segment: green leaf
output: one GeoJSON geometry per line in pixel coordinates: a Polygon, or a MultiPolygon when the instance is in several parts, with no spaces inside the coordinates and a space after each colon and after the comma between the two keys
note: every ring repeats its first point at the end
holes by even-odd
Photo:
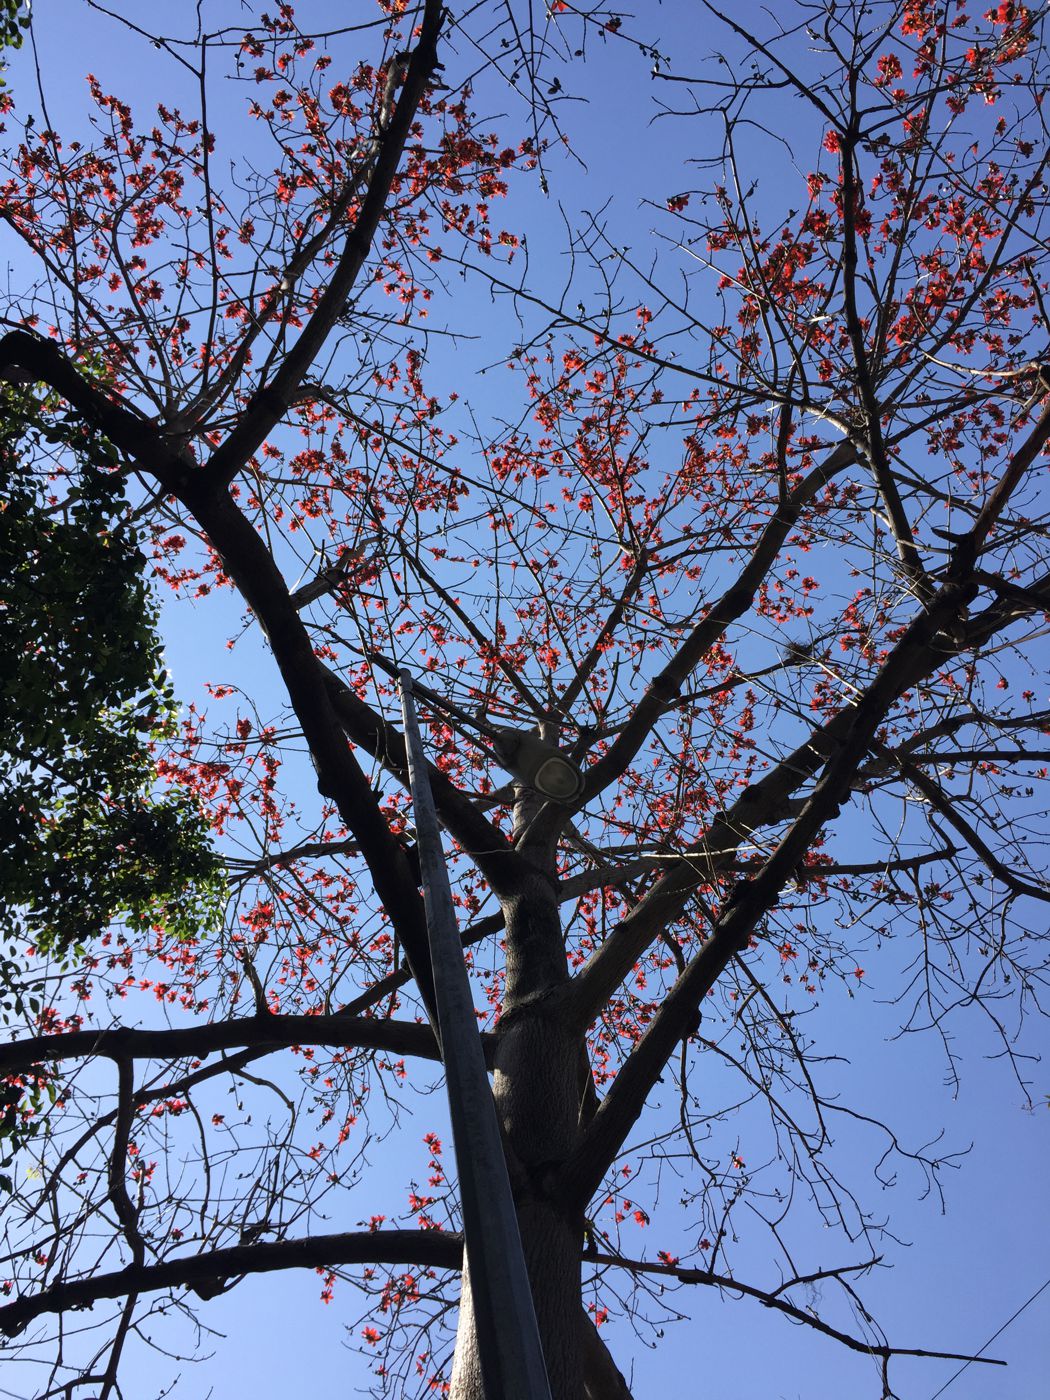
{"type": "MultiPolygon", "coordinates": [[[[156,607],[145,577],[145,562],[129,525],[123,478],[113,446],[74,421],[48,416],[46,405],[24,390],[0,387],[0,572],[8,582],[0,606],[0,801],[0,935],[12,944],[29,940],[62,961],[80,956],[85,943],[120,918],[140,929],[159,924],[182,939],[218,925],[226,892],[204,818],[189,794],[160,785],[151,744],[174,729],[177,707],[156,628],[156,607]]],[[[38,997],[25,998],[18,962],[5,959],[0,974],[18,1007],[40,1011],[38,997]]]]}

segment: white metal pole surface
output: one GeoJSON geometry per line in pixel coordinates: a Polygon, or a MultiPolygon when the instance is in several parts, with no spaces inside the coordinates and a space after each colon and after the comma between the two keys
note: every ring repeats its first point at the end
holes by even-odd
{"type": "Polygon", "coordinates": [[[399,675],[412,800],[432,962],[438,1025],[459,1181],[465,1245],[486,1400],[551,1400],[549,1387],[505,1159],[455,913],[412,692],[412,673],[402,669],[399,675]]]}

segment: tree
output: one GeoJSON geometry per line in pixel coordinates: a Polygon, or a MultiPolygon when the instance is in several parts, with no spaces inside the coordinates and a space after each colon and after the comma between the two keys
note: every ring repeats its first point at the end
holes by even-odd
{"type": "MultiPolygon", "coordinates": [[[[154,37],[174,89],[148,125],[92,78],[93,135],[65,139],[7,90],[0,97],[12,138],[0,211],[41,272],[11,310],[0,365],[111,446],[152,543],[155,569],[181,599],[238,596],[262,631],[282,697],[215,681],[209,710],[191,709],[158,770],[208,810],[233,889],[222,934],[99,925],[85,932],[80,966],[0,1053],[9,1087],[45,1073],[55,1098],[27,1151],[38,1187],[5,1210],[10,1299],[0,1310],[12,1347],[53,1348],[46,1393],[113,1395],[126,1338],[163,1310],[214,1296],[248,1273],[309,1266],[363,1289],[378,1380],[396,1393],[448,1384],[457,1400],[481,1396],[468,1285],[460,1300],[454,1361],[442,1337],[459,1284],[455,1184],[431,1130],[427,1187],[410,1184],[410,1227],[364,1168],[363,1145],[401,1122],[405,1080],[435,1058],[426,939],[393,678],[400,663],[422,672],[432,769],[551,1380],[557,1400],[628,1393],[597,1329],[618,1297],[644,1322],[646,1285],[732,1287],[883,1362],[903,1348],[811,1311],[802,1289],[817,1279],[849,1298],[878,1251],[879,1224],[838,1174],[833,1125],[871,1124],[862,1105],[834,1099],[802,1016],[835,986],[862,984],[871,959],[897,977],[904,1024],[942,1036],[950,1072],[954,1024],[979,1007],[1023,1082],[1014,1015],[1036,1008],[1045,975],[1045,734],[1050,723],[1034,673],[1050,598],[1047,503],[1045,19],[1013,2],[976,17],[935,2],[798,3],[757,31],[705,4],[725,46],[694,71],[607,7],[554,5],[541,32],[513,6],[479,6],[468,17],[382,0],[379,18],[337,30],[313,13],[217,11],[188,38],[154,37]],[[563,101],[612,50],[650,69],[667,130],[684,119],[706,156],[651,216],[658,246],[636,254],[617,239],[611,212],[568,225],[569,284],[534,241],[495,222],[494,200],[558,182],[571,127],[563,101]],[[535,731],[582,764],[583,795],[559,805],[508,781],[485,734],[490,726],[535,731]],[[474,316],[504,377],[475,405],[443,386],[438,346],[474,316]],[[853,1241],[849,1262],[817,1271],[796,1262],[783,1217],[797,1209],[853,1241]],[[779,208],[745,169],[788,124],[803,174],[779,208]],[[248,90],[249,135],[212,130],[218,64],[248,90]],[[740,1276],[733,1247],[757,1222],[770,1227],[770,1284],[740,1276]],[[654,1198],[661,1171],[686,1163],[679,1215],[654,1198]],[[63,1316],[90,1306],[102,1345],[66,1340],[63,1316]],[[668,1248],[645,1255],[629,1231],[653,1215],[668,1248]],[[170,1008],[167,1027],[140,1026],[142,995],[170,1008]],[[475,111],[525,94],[522,111],[486,122],[475,111]],[[372,1219],[342,1194],[360,1180],[372,1219]]],[[[881,1152],[937,1181],[946,1149],[908,1147],[887,1130],[881,1152]]]]}
{"type": "MultiPolygon", "coordinates": [[[[125,503],[123,477],[113,469],[114,452],[52,406],[47,410],[8,390],[0,439],[0,474],[4,504],[0,517],[0,568],[7,583],[0,619],[0,653],[5,659],[5,683],[0,705],[0,822],[7,836],[0,857],[0,918],[5,935],[64,959],[88,930],[105,928],[118,912],[143,931],[159,920],[176,937],[196,936],[219,918],[224,900],[220,864],[208,841],[209,829],[191,796],[180,788],[160,795],[150,747],[173,729],[177,710],[163,665],[154,607],[125,503]],[[50,492],[48,447],[70,454],[62,475],[73,483],[63,499],[50,492]]],[[[16,1011],[24,1012],[15,958],[3,960],[16,1011]]]]}

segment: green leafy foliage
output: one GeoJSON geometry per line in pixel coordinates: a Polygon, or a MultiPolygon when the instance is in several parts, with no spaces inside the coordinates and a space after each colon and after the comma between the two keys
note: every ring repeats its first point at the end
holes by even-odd
{"type": "Polygon", "coordinates": [[[170,732],[177,712],[156,632],[156,609],[144,576],[113,448],[84,426],[47,414],[24,392],[5,388],[0,406],[0,677],[0,932],[8,952],[0,955],[0,986],[8,1012],[37,1013],[13,952],[20,939],[61,960],[70,957],[117,918],[140,930],[157,924],[179,938],[216,925],[224,892],[219,862],[209,843],[206,823],[188,793],[159,785],[151,746],[170,732]]]}
{"type": "MultiPolygon", "coordinates": [[[[30,19],[30,6],[22,0],[0,0],[0,51],[6,48],[17,49],[22,45],[24,32],[28,27],[30,19]]],[[[4,87],[4,80],[0,76],[0,88],[4,87]]]]}

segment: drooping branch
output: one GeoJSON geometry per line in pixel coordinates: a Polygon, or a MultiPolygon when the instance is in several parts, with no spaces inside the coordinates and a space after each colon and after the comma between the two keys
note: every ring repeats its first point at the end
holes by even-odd
{"type": "Polygon", "coordinates": [[[297,1045],[323,1045],[380,1050],[434,1060],[440,1056],[432,1029],[424,1024],[332,1014],[325,1016],[293,1015],[256,1016],[203,1025],[154,1030],[126,1027],[81,1030],[17,1040],[0,1046],[0,1075],[19,1073],[34,1064],[100,1056],[120,1063],[140,1059],[199,1058],[225,1050],[247,1048],[265,1052],[297,1045]]]}
{"type": "Polygon", "coordinates": [[[366,1263],[391,1264],[459,1270],[462,1256],[462,1236],[433,1230],[381,1230],[340,1233],[267,1243],[257,1242],[148,1265],[133,1265],[121,1270],[63,1283],[0,1307],[0,1332],[13,1337],[39,1316],[87,1308],[100,1301],[123,1298],[130,1294],[177,1288],[200,1288],[207,1293],[221,1291],[224,1282],[240,1276],[296,1268],[319,1268],[366,1263]]]}
{"type": "MultiPolygon", "coordinates": [[[[462,1235],[434,1230],[381,1230],[336,1233],[268,1243],[259,1241],[150,1265],[136,1264],[122,1270],[58,1284],[38,1294],[24,1297],[0,1308],[0,1334],[17,1337],[35,1318],[90,1308],[102,1301],[133,1298],[144,1293],[189,1287],[204,1297],[214,1296],[240,1277],[290,1269],[320,1269],[361,1264],[375,1264],[458,1271],[462,1264],[462,1235]]],[[[584,1350],[587,1400],[631,1400],[631,1393],[591,1320],[581,1311],[580,1324],[584,1350]]]]}
{"type": "Polygon", "coordinates": [[[1050,903],[1050,887],[1037,885],[1017,874],[997,855],[958,809],[958,804],[943,791],[940,786],[918,768],[918,761],[900,761],[900,770],[907,779],[923,796],[940,817],[957,832],[985,865],[996,880],[1014,895],[1021,895],[1050,903]]]}
{"type": "Polygon", "coordinates": [[[710,1286],[756,1299],[763,1305],[808,1326],[854,1351],[883,1358],[908,1357],[944,1360],[977,1361],[993,1365],[1007,1365],[1005,1361],[995,1358],[917,1348],[900,1347],[853,1336],[829,1325],[811,1311],[797,1306],[782,1296],[787,1290],[841,1277],[845,1273],[866,1271],[880,1261],[845,1268],[825,1270],[785,1281],[775,1288],[765,1289],[708,1270],[685,1267],[680,1265],[629,1259],[623,1256],[598,1253],[587,1258],[596,1265],[620,1268],[632,1273],[668,1277],[682,1284],[710,1286]]]}

